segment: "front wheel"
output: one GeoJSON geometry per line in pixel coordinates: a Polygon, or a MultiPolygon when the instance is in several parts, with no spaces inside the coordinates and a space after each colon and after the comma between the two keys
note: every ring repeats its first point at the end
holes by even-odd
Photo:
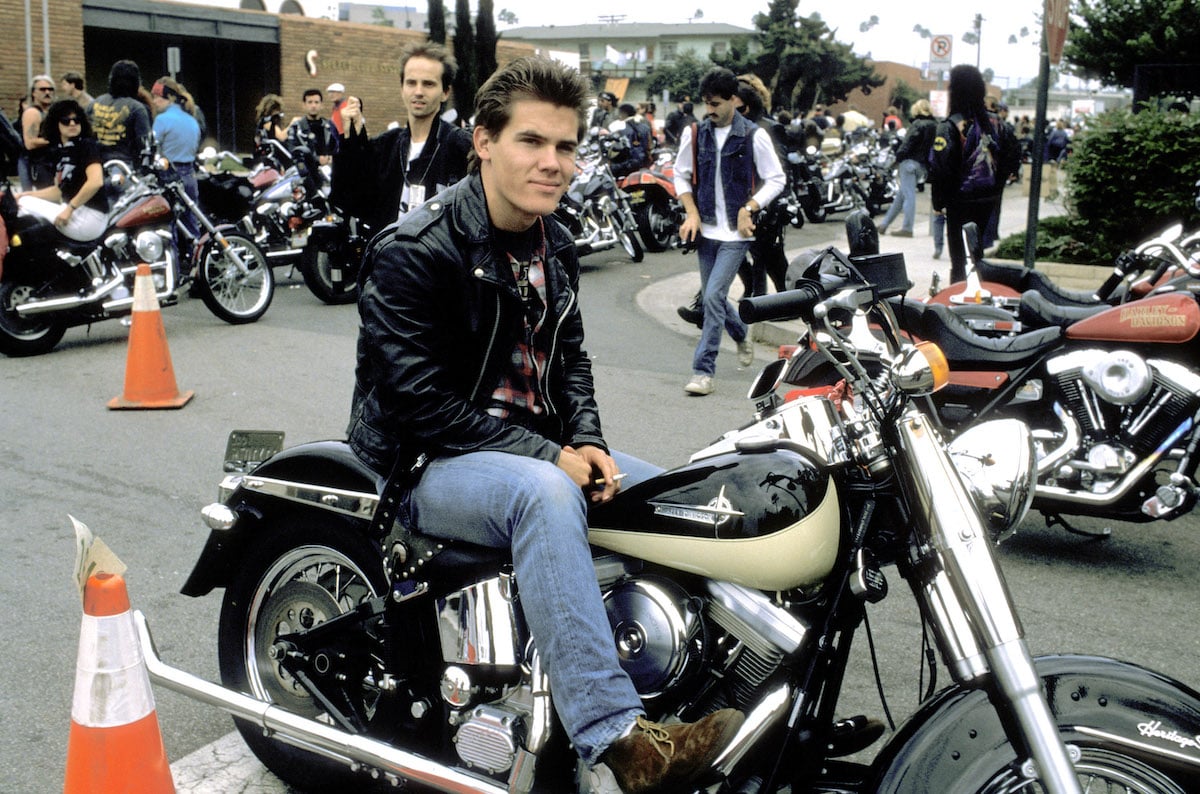
{"type": "Polygon", "coordinates": [[[67,326],[48,315],[35,315],[28,317],[19,316],[15,308],[30,298],[34,289],[27,285],[6,282],[0,284],[0,352],[9,357],[24,357],[44,354],[53,349],[64,336],[67,326]]]}
{"type": "Polygon", "coordinates": [[[635,235],[631,231],[625,230],[619,231],[619,239],[623,248],[632,261],[636,263],[641,262],[644,258],[644,252],[635,235]]]}
{"type": "MultiPolygon", "coordinates": [[[[381,558],[364,537],[345,527],[279,526],[242,561],[236,579],[227,587],[221,609],[218,644],[221,680],[225,686],[274,703],[291,712],[320,721],[330,720],[316,700],[279,662],[277,637],[310,628],[351,610],[387,590],[381,558]]],[[[347,766],[266,737],[260,726],[235,719],[236,726],[255,756],[282,780],[304,790],[348,790],[354,778],[347,766]]],[[[346,690],[355,693],[355,709],[373,715],[380,695],[363,684],[346,690]]]]}
{"type": "MultiPolygon", "coordinates": [[[[1081,792],[1121,792],[1125,794],[1184,794],[1185,790],[1164,774],[1133,756],[1107,749],[1084,747],[1075,767],[1081,792]]],[[[1040,782],[1027,776],[1019,764],[1006,764],[996,770],[976,789],[953,789],[963,791],[972,790],[980,794],[1041,794],[1046,790],[1040,782]]]]}
{"type": "Polygon", "coordinates": [[[244,324],[256,321],[266,312],[273,298],[274,286],[273,273],[263,253],[252,239],[240,233],[229,232],[222,234],[228,246],[224,248],[218,240],[210,238],[200,254],[197,276],[197,289],[203,302],[215,316],[231,324],[244,324]],[[246,266],[246,273],[242,271],[229,253],[235,252],[246,266]]]}

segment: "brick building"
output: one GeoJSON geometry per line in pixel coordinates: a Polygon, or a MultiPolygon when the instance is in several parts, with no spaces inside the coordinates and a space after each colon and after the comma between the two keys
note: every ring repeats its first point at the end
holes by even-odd
{"type": "MultiPolygon", "coordinates": [[[[15,115],[18,100],[28,89],[30,76],[48,71],[56,79],[68,70],[85,73],[89,92],[96,96],[106,92],[108,71],[113,61],[125,58],[137,61],[146,87],[168,71],[169,55],[174,47],[179,57],[178,79],[187,86],[206,115],[210,135],[218,147],[244,151],[250,149],[257,101],[266,93],[278,93],[285,99],[285,114],[300,115],[304,89],[340,82],[362,99],[370,130],[380,132],[390,121],[405,121],[399,89],[398,53],[407,42],[425,39],[424,32],[282,14],[229,9],[157,0],[49,0],[48,20],[42,19],[41,4],[14,0],[0,0],[0,17],[9,20],[10,45],[0,52],[0,106],[11,120],[15,115]],[[24,32],[26,6],[29,10],[29,59],[24,32]]],[[[533,51],[531,45],[502,41],[496,51],[500,63],[533,51]]]]}

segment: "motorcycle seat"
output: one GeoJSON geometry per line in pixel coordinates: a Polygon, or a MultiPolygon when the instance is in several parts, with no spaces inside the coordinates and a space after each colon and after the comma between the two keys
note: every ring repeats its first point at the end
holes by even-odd
{"type": "Polygon", "coordinates": [[[994,263],[981,260],[976,265],[976,271],[982,281],[999,283],[1023,293],[1034,292],[1039,293],[1053,303],[1065,306],[1095,306],[1098,302],[1093,292],[1063,287],[1053,281],[1043,272],[1021,266],[994,263]]]}
{"type": "Polygon", "coordinates": [[[1012,336],[990,337],[978,334],[949,307],[939,304],[922,304],[923,308],[908,315],[919,314],[919,326],[906,328],[922,339],[934,342],[940,347],[952,369],[967,370],[990,369],[1016,369],[1030,363],[1046,349],[1057,344],[1064,331],[1058,327],[1047,327],[1012,336]]]}
{"type": "Polygon", "coordinates": [[[1111,308],[1108,304],[1101,303],[1089,306],[1063,305],[1055,303],[1038,292],[1027,292],[1022,294],[1019,305],[1018,316],[1021,322],[1033,328],[1041,328],[1049,326],[1064,328],[1074,323],[1111,308]]]}

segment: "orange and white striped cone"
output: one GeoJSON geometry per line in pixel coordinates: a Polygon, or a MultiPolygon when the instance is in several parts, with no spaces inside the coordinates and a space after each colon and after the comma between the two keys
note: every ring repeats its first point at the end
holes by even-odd
{"type": "Polygon", "coordinates": [[[194,397],[194,391],[180,392],[176,382],[160,310],[149,265],[141,262],[136,271],[131,318],[132,322],[128,350],[123,394],[107,402],[108,409],[147,409],[180,408],[194,397]]]}
{"type": "Polygon", "coordinates": [[[64,794],[90,792],[156,794],[173,794],[175,790],[158,723],[149,676],[138,640],[124,579],[117,574],[101,573],[89,577],[84,594],[84,608],[68,745],[64,794]]]}

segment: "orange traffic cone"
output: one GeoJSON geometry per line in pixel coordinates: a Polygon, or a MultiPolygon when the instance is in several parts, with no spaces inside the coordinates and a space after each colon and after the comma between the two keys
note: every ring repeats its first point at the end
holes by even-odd
{"type": "Polygon", "coordinates": [[[149,265],[142,263],[138,267],[135,279],[132,313],[132,325],[128,351],[123,395],[112,399],[107,403],[108,409],[143,409],[182,408],[194,395],[193,390],[181,393],[177,386],[163,324],[149,265]]]}
{"type": "Polygon", "coordinates": [[[124,580],[117,574],[101,573],[89,577],[84,594],[84,606],[68,746],[64,793],[89,792],[156,794],[172,794],[175,790],[158,724],[149,676],[140,648],[124,580]]]}

